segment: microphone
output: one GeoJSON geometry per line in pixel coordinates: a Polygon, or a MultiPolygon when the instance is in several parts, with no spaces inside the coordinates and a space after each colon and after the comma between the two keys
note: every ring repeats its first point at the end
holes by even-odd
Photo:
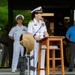
{"type": "Polygon", "coordinates": [[[50,22],[46,19],[44,18],[43,18],[42,19],[45,23],[46,24],[50,22]]]}

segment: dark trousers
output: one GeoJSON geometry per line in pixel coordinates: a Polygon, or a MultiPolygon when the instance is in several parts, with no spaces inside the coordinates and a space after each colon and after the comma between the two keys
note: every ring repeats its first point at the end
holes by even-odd
{"type": "Polygon", "coordinates": [[[69,68],[73,69],[74,68],[74,64],[75,52],[75,43],[71,42],[70,43],[70,59],[69,68]]]}

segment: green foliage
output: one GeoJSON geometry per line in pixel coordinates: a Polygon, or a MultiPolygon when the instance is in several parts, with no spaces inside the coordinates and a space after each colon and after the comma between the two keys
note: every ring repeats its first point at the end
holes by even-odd
{"type": "Polygon", "coordinates": [[[0,7],[0,19],[5,20],[9,19],[8,18],[8,7],[4,6],[2,7],[0,7]]]}
{"type": "Polygon", "coordinates": [[[0,6],[8,6],[8,0],[0,0],[0,6]]]}
{"type": "Polygon", "coordinates": [[[6,6],[0,6],[0,29],[1,27],[0,34],[2,34],[3,33],[5,25],[8,23],[8,7],[6,6]]]}

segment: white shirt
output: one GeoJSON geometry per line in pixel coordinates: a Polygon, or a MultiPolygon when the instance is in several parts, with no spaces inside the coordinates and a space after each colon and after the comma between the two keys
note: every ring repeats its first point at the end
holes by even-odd
{"type": "Polygon", "coordinates": [[[36,36],[41,37],[39,38],[43,38],[45,30],[46,31],[47,31],[46,27],[45,22],[41,20],[38,22],[37,22],[35,18],[33,20],[29,22],[28,27],[28,32],[32,33],[33,35],[36,34],[36,36]],[[40,29],[39,30],[39,28],[40,28],[40,29]]]}
{"type": "Polygon", "coordinates": [[[27,33],[27,27],[23,26],[24,25],[20,26],[16,25],[18,26],[13,27],[10,31],[8,35],[13,37],[14,39],[14,41],[19,41],[20,40],[20,36],[24,33],[27,33]]]}

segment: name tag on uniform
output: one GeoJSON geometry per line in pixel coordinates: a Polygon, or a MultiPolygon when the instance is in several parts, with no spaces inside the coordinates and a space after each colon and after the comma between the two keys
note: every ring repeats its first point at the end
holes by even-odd
{"type": "Polygon", "coordinates": [[[19,30],[15,30],[15,32],[17,31],[19,30]]]}
{"type": "Polygon", "coordinates": [[[37,26],[37,24],[34,24],[34,26],[37,26]]]}
{"type": "Polygon", "coordinates": [[[26,31],[24,28],[23,31],[26,31]]]}
{"type": "Polygon", "coordinates": [[[18,29],[17,31],[16,29],[14,33],[17,33],[18,29]]]}

